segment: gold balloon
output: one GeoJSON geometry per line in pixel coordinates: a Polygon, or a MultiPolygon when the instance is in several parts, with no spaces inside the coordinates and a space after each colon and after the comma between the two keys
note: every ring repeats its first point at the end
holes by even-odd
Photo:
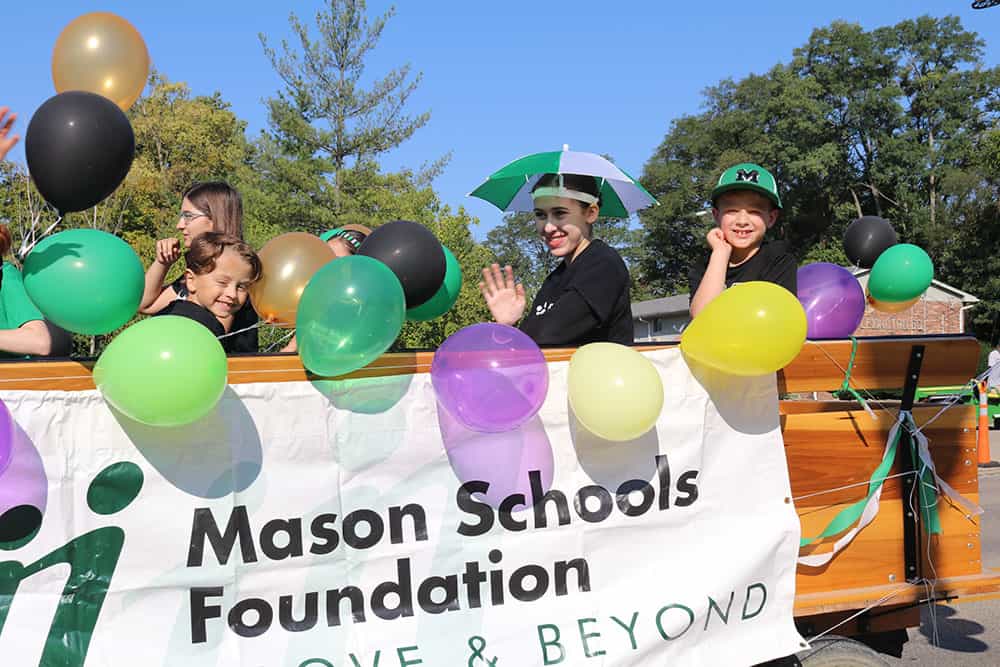
{"type": "Polygon", "coordinates": [[[297,308],[302,292],[316,271],[336,257],[332,249],[324,241],[308,233],[294,232],[280,235],[268,241],[258,253],[262,264],[262,277],[250,288],[250,300],[261,319],[285,328],[295,327],[297,308]]]}
{"type": "Polygon", "coordinates": [[[866,298],[870,306],[875,310],[885,313],[898,313],[909,309],[919,301],[920,297],[909,300],[898,302],[893,302],[881,301],[874,299],[869,293],[866,298]]]}
{"type": "Polygon", "coordinates": [[[798,355],[806,339],[807,321],[803,307],[794,294],[778,285],[760,280],[735,285],[722,293],[706,306],[684,330],[681,340],[681,350],[687,359],[732,375],[743,376],[756,376],[769,374],[783,368],[798,355]]]}
{"type": "Polygon", "coordinates": [[[598,342],[582,346],[572,356],[569,364],[567,384],[569,402],[578,421],[586,430],[605,440],[619,442],[637,439],[655,426],[664,402],[664,392],[659,373],[648,359],[632,348],[609,342],[598,342]]]}
{"type": "Polygon", "coordinates": [[[80,16],[65,27],[56,42],[52,60],[52,73],[56,91],[60,93],[72,90],[92,92],[114,101],[123,111],[129,109],[142,93],[149,75],[150,58],[144,41],[132,24],[115,14],[104,12],[96,12],[80,16]]]}

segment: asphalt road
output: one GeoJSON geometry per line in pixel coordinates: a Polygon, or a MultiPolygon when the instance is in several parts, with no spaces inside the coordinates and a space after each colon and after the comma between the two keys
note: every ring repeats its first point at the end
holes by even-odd
{"type": "MultiPolygon", "coordinates": [[[[959,601],[946,605],[942,604],[922,609],[922,627],[909,630],[910,641],[905,647],[902,659],[886,658],[890,665],[903,664],[924,667],[954,666],[959,667],[1000,666],[1000,598],[977,601],[959,601]]],[[[983,552],[984,570],[995,569],[1000,575],[1000,468],[980,468],[980,502],[986,512],[983,519],[983,552]]],[[[995,460],[1000,458],[1000,432],[994,430],[991,434],[991,452],[995,460]]]]}

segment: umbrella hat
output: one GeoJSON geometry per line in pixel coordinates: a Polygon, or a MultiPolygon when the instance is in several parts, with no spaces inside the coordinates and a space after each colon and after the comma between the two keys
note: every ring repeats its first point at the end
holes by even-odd
{"type": "Polygon", "coordinates": [[[602,156],[591,153],[565,150],[537,153],[520,158],[508,164],[493,174],[470,194],[493,204],[504,211],[530,211],[535,209],[530,190],[545,173],[581,174],[595,177],[601,182],[600,193],[602,202],[599,214],[603,217],[625,218],[635,211],[657,203],[655,199],[633,178],[602,156]]]}

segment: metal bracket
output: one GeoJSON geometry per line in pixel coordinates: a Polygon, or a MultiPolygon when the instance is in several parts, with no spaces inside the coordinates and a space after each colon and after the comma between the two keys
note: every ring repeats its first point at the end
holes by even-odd
{"type": "MultiPolygon", "coordinates": [[[[905,578],[908,582],[914,583],[920,580],[920,555],[922,551],[922,534],[918,514],[911,509],[909,499],[915,494],[916,470],[912,455],[912,441],[908,431],[902,431],[896,455],[900,473],[904,473],[902,481],[903,525],[905,578]]],[[[912,411],[925,350],[925,345],[914,345],[911,349],[911,353],[904,383],[900,410],[912,411]]]]}

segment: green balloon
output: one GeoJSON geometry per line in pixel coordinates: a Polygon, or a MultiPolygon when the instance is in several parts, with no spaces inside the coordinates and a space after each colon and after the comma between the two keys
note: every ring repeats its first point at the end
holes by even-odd
{"type": "Polygon", "coordinates": [[[402,287],[395,275],[384,263],[370,257],[354,255],[328,263],[317,271],[306,286],[299,302],[296,321],[298,348],[303,365],[314,374],[329,377],[342,375],[363,367],[383,354],[397,338],[405,318],[405,299],[402,287]]]}
{"type": "Polygon", "coordinates": [[[23,273],[25,289],[33,302],[48,320],[69,331],[87,335],[98,335],[112,332],[127,323],[137,312],[144,288],[144,274],[141,261],[132,248],[119,237],[94,229],[72,229],[45,238],[34,247],[24,260],[23,273]]]}
{"type": "Polygon", "coordinates": [[[166,315],[145,319],[127,328],[108,345],[94,366],[93,377],[95,384],[109,404],[130,419],[150,426],[178,426],[194,422],[212,411],[225,391],[227,383],[227,360],[222,346],[209,329],[194,320],[178,316],[166,315]]]}
{"type": "Polygon", "coordinates": [[[462,284],[462,272],[459,262],[447,247],[442,246],[446,260],[446,269],[444,281],[432,298],[426,302],[408,310],[406,314],[407,319],[413,321],[427,321],[432,320],[448,312],[457,300],[462,284]]]}
{"type": "Polygon", "coordinates": [[[873,299],[884,302],[902,302],[917,298],[923,294],[930,285],[934,275],[933,263],[925,251],[919,247],[911,244],[897,244],[887,249],[880,255],[871,269],[867,290],[873,299]]]}

